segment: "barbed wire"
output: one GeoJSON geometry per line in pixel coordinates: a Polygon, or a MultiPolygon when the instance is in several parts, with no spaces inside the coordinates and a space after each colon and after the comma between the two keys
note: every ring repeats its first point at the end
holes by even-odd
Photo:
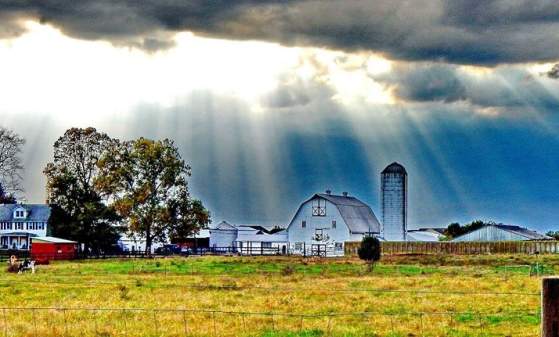
{"type": "MultiPolygon", "coordinates": [[[[92,313],[109,312],[119,312],[123,315],[119,319],[126,334],[132,323],[127,321],[131,318],[125,314],[133,312],[151,315],[152,327],[160,337],[159,321],[160,315],[172,313],[178,315],[182,318],[174,321],[188,335],[189,328],[193,329],[192,325],[200,327],[203,323],[193,324],[188,324],[187,315],[196,314],[209,315],[211,322],[211,332],[211,336],[219,336],[217,330],[216,315],[237,316],[241,318],[243,331],[247,331],[245,317],[250,316],[269,317],[269,326],[274,332],[280,327],[275,319],[283,317],[290,319],[296,319],[300,321],[298,331],[304,331],[304,320],[327,319],[327,323],[324,329],[326,336],[331,336],[332,331],[335,327],[332,320],[351,317],[368,318],[363,324],[371,324],[369,316],[384,316],[389,318],[389,329],[394,335],[394,331],[409,328],[413,329],[414,333],[419,332],[419,336],[425,336],[424,318],[428,316],[449,317],[448,325],[438,326],[437,328],[454,329],[462,324],[469,331],[479,331],[484,336],[486,327],[491,318],[502,316],[512,317],[531,316],[539,316],[539,312],[530,311],[498,312],[494,313],[467,311],[435,311],[431,312],[421,311],[399,311],[395,312],[381,311],[310,313],[275,312],[265,311],[242,311],[194,308],[152,308],[130,307],[126,308],[94,307],[37,307],[0,307],[3,318],[4,335],[9,337],[9,326],[7,316],[7,312],[30,312],[33,316],[32,330],[35,336],[39,336],[36,316],[37,312],[45,311],[50,312],[54,311],[63,314],[63,335],[68,336],[69,327],[68,314],[72,312],[88,312],[92,313]],[[393,317],[413,316],[419,320],[418,324],[412,324],[405,319],[398,321],[398,329],[395,326],[393,317]],[[453,317],[464,315],[474,316],[470,319],[478,323],[472,326],[466,322],[460,322],[453,317]]],[[[504,336],[537,336],[537,332],[519,334],[511,332],[502,334],[504,336]]],[[[93,316],[96,336],[99,328],[98,316],[93,316]]],[[[50,314],[46,319],[47,328],[54,325],[50,321],[55,319],[50,314]]],[[[255,331],[262,330],[262,326],[251,326],[255,331]]],[[[82,326],[79,333],[83,333],[82,326]]],[[[221,319],[220,324],[224,324],[221,319]]],[[[112,321],[115,317],[111,316],[112,321]]]]}

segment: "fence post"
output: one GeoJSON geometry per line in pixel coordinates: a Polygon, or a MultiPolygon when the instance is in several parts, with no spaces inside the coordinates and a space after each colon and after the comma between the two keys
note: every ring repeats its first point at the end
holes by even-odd
{"type": "Polygon", "coordinates": [[[542,309],[541,314],[541,337],[559,337],[559,277],[546,277],[542,279],[541,306],[542,309]]]}

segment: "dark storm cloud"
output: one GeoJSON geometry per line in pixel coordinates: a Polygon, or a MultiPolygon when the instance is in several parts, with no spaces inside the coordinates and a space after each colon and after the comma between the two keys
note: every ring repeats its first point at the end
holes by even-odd
{"type": "Polygon", "coordinates": [[[464,64],[494,64],[540,61],[551,61],[559,59],[559,6],[554,0],[481,1],[459,0],[452,1],[436,0],[417,0],[413,1],[395,0],[332,0],[328,1],[308,0],[244,0],[190,1],[156,0],[135,1],[129,0],[112,1],[32,0],[26,1],[0,0],[0,32],[3,36],[21,34],[21,27],[15,18],[34,18],[61,28],[68,35],[80,38],[108,40],[118,45],[129,45],[150,50],[166,48],[172,45],[173,33],[188,30],[204,35],[244,40],[253,39],[278,42],[288,45],[316,46],[348,50],[369,50],[382,53],[391,58],[406,60],[433,60],[464,64]]]}
{"type": "MultiPolygon", "coordinates": [[[[480,108],[496,108],[511,111],[529,110],[543,112],[559,112],[559,98],[553,93],[558,89],[553,87],[546,87],[540,80],[521,68],[512,66],[500,67],[490,71],[475,73],[457,66],[441,64],[432,64],[401,65],[395,68],[393,73],[375,79],[393,87],[397,97],[409,102],[443,102],[447,103],[464,102],[480,108]]],[[[555,86],[555,82],[548,85],[555,86]]]]}
{"type": "Polygon", "coordinates": [[[335,94],[335,90],[326,84],[316,79],[305,81],[298,77],[284,75],[280,80],[276,88],[262,98],[262,104],[267,107],[281,109],[287,108],[291,109],[295,107],[307,105],[314,101],[319,101],[330,100],[335,94]]]}

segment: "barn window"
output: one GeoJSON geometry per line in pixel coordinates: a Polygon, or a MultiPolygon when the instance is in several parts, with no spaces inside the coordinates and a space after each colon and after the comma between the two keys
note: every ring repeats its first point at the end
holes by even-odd
{"type": "Polygon", "coordinates": [[[326,216],[326,200],[319,199],[315,199],[314,201],[313,199],[312,214],[314,216],[326,216]]]}
{"type": "Polygon", "coordinates": [[[302,228],[306,228],[306,221],[303,220],[302,223],[302,228]]]}
{"type": "Polygon", "coordinates": [[[332,227],[333,229],[336,228],[336,220],[332,220],[332,227]]]}

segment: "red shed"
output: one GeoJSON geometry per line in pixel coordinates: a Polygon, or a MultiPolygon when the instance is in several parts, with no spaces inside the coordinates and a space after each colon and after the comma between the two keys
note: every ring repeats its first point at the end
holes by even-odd
{"type": "Polygon", "coordinates": [[[63,260],[74,259],[77,254],[77,242],[59,238],[46,236],[48,237],[31,237],[31,257],[36,260],[63,260]]]}

